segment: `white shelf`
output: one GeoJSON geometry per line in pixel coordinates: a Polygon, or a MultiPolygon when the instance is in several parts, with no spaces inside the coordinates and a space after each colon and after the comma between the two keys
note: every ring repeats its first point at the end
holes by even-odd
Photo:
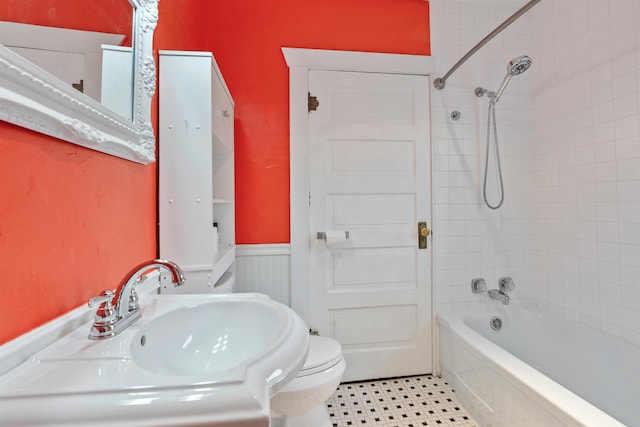
{"type": "Polygon", "coordinates": [[[219,288],[221,289],[226,288],[233,288],[235,278],[234,274],[228,271],[226,271],[214,285],[214,288],[219,288]]]}
{"type": "Polygon", "coordinates": [[[188,286],[176,288],[175,292],[194,293],[221,291],[214,289],[222,276],[226,275],[224,282],[231,285],[234,281],[235,267],[234,120],[234,102],[212,54],[207,52],[163,51],[159,51],[160,65],[159,176],[160,256],[185,266],[188,286]],[[213,222],[218,224],[217,237],[213,232],[213,222]],[[211,199],[211,203],[200,203],[211,199]]]}
{"type": "Polygon", "coordinates": [[[214,252],[214,260],[212,281],[215,283],[226,273],[235,261],[235,244],[234,246],[225,248],[224,250],[219,249],[217,252],[214,252]]]}
{"type": "Polygon", "coordinates": [[[213,205],[218,204],[222,205],[225,204],[232,204],[234,203],[233,200],[226,199],[222,199],[214,198],[212,201],[213,205]]]}
{"type": "Polygon", "coordinates": [[[213,137],[213,153],[221,155],[233,155],[233,143],[225,141],[214,129],[212,133],[213,137]]]}

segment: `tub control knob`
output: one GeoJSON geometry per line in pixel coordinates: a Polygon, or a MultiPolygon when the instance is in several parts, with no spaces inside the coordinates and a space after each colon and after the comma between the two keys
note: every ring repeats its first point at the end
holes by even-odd
{"type": "Polygon", "coordinates": [[[515,285],[512,278],[510,277],[503,277],[499,279],[499,287],[500,291],[505,292],[510,292],[514,290],[515,289],[515,285]]]}
{"type": "Polygon", "coordinates": [[[485,279],[481,278],[473,278],[471,284],[472,292],[475,293],[482,293],[486,292],[487,288],[485,279]]]}

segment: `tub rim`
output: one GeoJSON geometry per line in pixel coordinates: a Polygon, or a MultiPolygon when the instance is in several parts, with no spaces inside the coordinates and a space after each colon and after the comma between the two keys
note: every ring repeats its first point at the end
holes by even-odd
{"type": "MultiPolygon", "coordinates": [[[[474,315],[485,315],[489,317],[495,313],[501,314],[499,310],[490,310],[471,309],[473,310],[436,312],[438,326],[448,328],[452,333],[452,338],[465,345],[468,350],[472,349],[479,353],[482,359],[490,363],[493,368],[501,369],[519,382],[517,383],[511,378],[496,372],[503,379],[532,399],[537,403],[542,404],[545,410],[552,408],[556,409],[551,414],[562,422],[567,418],[584,426],[613,427],[626,427],[624,424],[518,358],[472,329],[464,323],[465,316],[474,315]],[[562,406],[555,403],[562,402],[562,406]],[[557,417],[562,414],[562,418],[557,417]]],[[[516,310],[533,314],[550,314],[538,310],[534,311],[519,307],[516,310]]],[[[442,359],[440,355],[440,365],[442,370],[442,359]]]]}

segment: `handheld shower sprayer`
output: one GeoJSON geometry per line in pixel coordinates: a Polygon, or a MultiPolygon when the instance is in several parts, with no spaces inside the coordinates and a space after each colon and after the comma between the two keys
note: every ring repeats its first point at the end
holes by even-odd
{"type": "Polygon", "coordinates": [[[486,205],[491,209],[497,209],[501,207],[504,201],[504,187],[500,159],[495,110],[495,106],[503,93],[512,77],[523,73],[532,65],[532,59],[526,55],[521,55],[511,60],[507,65],[507,73],[502,82],[499,88],[496,92],[490,91],[480,87],[475,88],[475,95],[482,98],[486,93],[490,100],[487,124],[487,138],[484,175],[483,190],[483,197],[486,205]],[[487,190],[488,170],[491,142],[491,137],[493,129],[493,136],[494,148],[500,199],[496,204],[491,204],[487,196],[487,190]]]}
{"type": "Polygon", "coordinates": [[[498,101],[512,77],[523,73],[529,68],[532,63],[532,59],[528,55],[523,55],[515,58],[510,61],[507,65],[507,73],[500,87],[496,93],[496,98],[494,102],[498,103],[498,101]]]}
{"type": "Polygon", "coordinates": [[[476,96],[480,97],[486,94],[491,98],[494,103],[497,103],[512,77],[523,73],[532,65],[532,59],[526,55],[522,55],[510,60],[506,67],[507,72],[499,88],[496,92],[490,91],[480,87],[476,88],[475,92],[476,96]]]}

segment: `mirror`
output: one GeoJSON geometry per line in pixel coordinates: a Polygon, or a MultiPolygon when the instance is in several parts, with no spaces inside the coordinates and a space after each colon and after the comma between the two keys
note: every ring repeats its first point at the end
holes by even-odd
{"type": "Polygon", "coordinates": [[[156,67],[152,50],[153,35],[158,19],[158,0],[129,0],[133,9],[131,41],[133,86],[130,120],[103,105],[4,46],[0,44],[0,119],[50,136],[129,160],[145,164],[155,161],[155,137],[151,122],[151,100],[156,90],[156,67]]]}
{"type": "MultiPolygon", "coordinates": [[[[77,0],[3,0],[0,6],[0,43],[79,90],[122,114],[121,110],[114,108],[112,99],[103,99],[103,94],[109,96],[114,90],[102,91],[102,74],[106,75],[108,81],[113,72],[113,61],[119,66],[121,62],[129,62],[126,75],[130,92],[126,98],[131,101],[132,68],[131,57],[132,6],[129,0],[84,0],[83,7],[78,7],[77,0]],[[129,52],[116,59],[113,53],[116,47],[129,52]],[[103,45],[114,46],[107,51],[103,45]]],[[[126,118],[132,120],[130,105],[125,114],[126,118]]],[[[116,95],[121,97],[122,90],[116,95]]],[[[119,81],[124,76],[118,76],[119,81]]]]}
{"type": "MultiPolygon", "coordinates": [[[[132,77],[133,79],[131,48],[122,46],[122,41],[131,37],[121,34],[107,33],[37,25],[7,21],[0,21],[0,43],[71,86],[132,120],[130,107],[124,113],[112,106],[110,96],[114,88],[103,90],[105,83],[120,86],[127,86],[129,91],[127,97],[131,105],[132,93],[132,77]],[[114,73],[116,65],[119,69],[126,70],[124,75],[114,73]],[[117,51],[123,52],[117,57],[117,51]]],[[[131,27],[131,11],[130,7],[127,18],[131,27]]],[[[128,5],[128,0],[122,0],[128,5]]]]}

